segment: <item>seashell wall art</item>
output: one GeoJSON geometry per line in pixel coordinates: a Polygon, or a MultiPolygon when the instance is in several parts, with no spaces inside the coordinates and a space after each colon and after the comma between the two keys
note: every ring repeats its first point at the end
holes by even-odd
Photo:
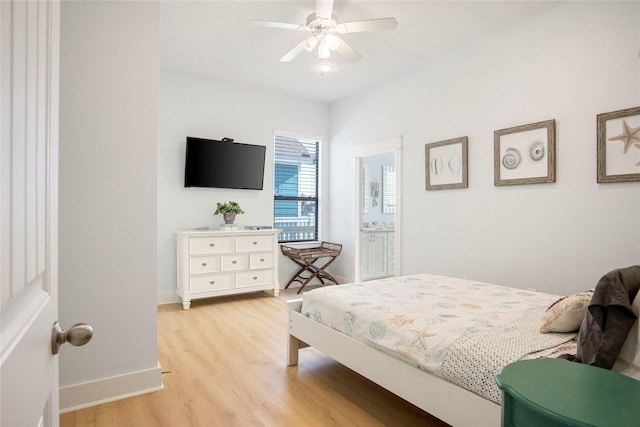
{"type": "Polygon", "coordinates": [[[494,131],[494,186],[525,184],[548,183],[555,183],[555,120],[548,120],[494,131]]]}
{"type": "Polygon", "coordinates": [[[425,144],[425,167],[426,191],[435,190],[463,188],[468,188],[468,138],[465,136],[457,138],[441,141],[433,143],[425,144]]]}

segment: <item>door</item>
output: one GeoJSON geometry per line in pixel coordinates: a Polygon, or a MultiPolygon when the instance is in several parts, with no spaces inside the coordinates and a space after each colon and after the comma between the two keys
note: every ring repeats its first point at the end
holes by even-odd
{"type": "Polygon", "coordinates": [[[59,3],[53,2],[0,1],[1,50],[0,83],[1,144],[0,159],[0,276],[1,280],[0,359],[0,426],[55,426],[59,424],[57,358],[52,354],[51,343],[52,326],[57,317],[57,219],[58,113],[59,3]]]}
{"type": "Polygon", "coordinates": [[[389,251],[389,245],[395,246],[395,241],[389,243],[388,239],[395,239],[395,233],[398,223],[396,212],[397,194],[396,170],[397,154],[395,150],[391,150],[359,158],[359,179],[358,186],[360,190],[358,224],[359,244],[359,266],[357,272],[356,281],[362,281],[376,279],[396,275],[395,268],[396,262],[388,257],[395,256],[395,251],[389,251]]]}
{"type": "Polygon", "coordinates": [[[400,275],[401,257],[400,238],[402,234],[401,186],[402,168],[402,137],[394,137],[353,146],[356,165],[356,213],[357,217],[355,246],[356,250],[354,280],[360,281],[383,277],[400,275]],[[387,238],[371,241],[371,234],[383,233],[387,238]],[[384,241],[384,249],[380,247],[384,241]]]}

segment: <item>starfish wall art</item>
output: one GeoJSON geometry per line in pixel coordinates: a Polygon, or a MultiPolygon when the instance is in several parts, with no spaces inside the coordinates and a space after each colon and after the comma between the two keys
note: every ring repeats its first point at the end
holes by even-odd
{"type": "Polygon", "coordinates": [[[598,148],[598,183],[611,182],[640,181],[640,107],[627,109],[597,115],[598,148]]]}

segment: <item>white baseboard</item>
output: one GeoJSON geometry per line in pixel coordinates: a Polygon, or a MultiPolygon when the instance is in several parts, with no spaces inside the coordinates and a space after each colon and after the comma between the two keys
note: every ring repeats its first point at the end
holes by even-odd
{"type": "Polygon", "coordinates": [[[59,388],[60,404],[60,413],[65,413],[97,405],[127,398],[163,389],[161,368],[159,362],[156,367],[151,369],[131,373],[63,387],[59,388]]]}
{"type": "Polygon", "coordinates": [[[178,302],[178,298],[175,290],[171,291],[159,291],[158,294],[158,302],[157,300],[158,305],[171,304],[176,303],[178,302]]]}
{"type": "Polygon", "coordinates": [[[353,283],[354,281],[351,277],[351,279],[346,278],[336,275],[333,276],[338,280],[340,284],[344,284],[353,283]]]}

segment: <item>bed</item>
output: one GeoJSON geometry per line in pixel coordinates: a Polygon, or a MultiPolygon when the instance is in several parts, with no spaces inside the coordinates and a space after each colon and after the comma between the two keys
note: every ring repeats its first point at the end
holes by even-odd
{"type": "MultiPolygon", "coordinates": [[[[503,367],[512,362],[525,358],[556,357],[560,354],[575,354],[577,330],[591,295],[582,293],[570,298],[443,276],[421,274],[336,286],[324,287],[305,293],[302,299],[289,301],[288,365],[298,364],[298,349],[311,346],[449,424],[457,426],[498,426],[501,418],[500,394],[494,379],[503,367]],[[548,333],[539,333],[543,324],[546,328],[548,333]],[[549,325],[550,313],[554,313],[553,320],[549,325]]],[[[633,356],[638,350],[634,348],[627,352],[633,356]]]]}

